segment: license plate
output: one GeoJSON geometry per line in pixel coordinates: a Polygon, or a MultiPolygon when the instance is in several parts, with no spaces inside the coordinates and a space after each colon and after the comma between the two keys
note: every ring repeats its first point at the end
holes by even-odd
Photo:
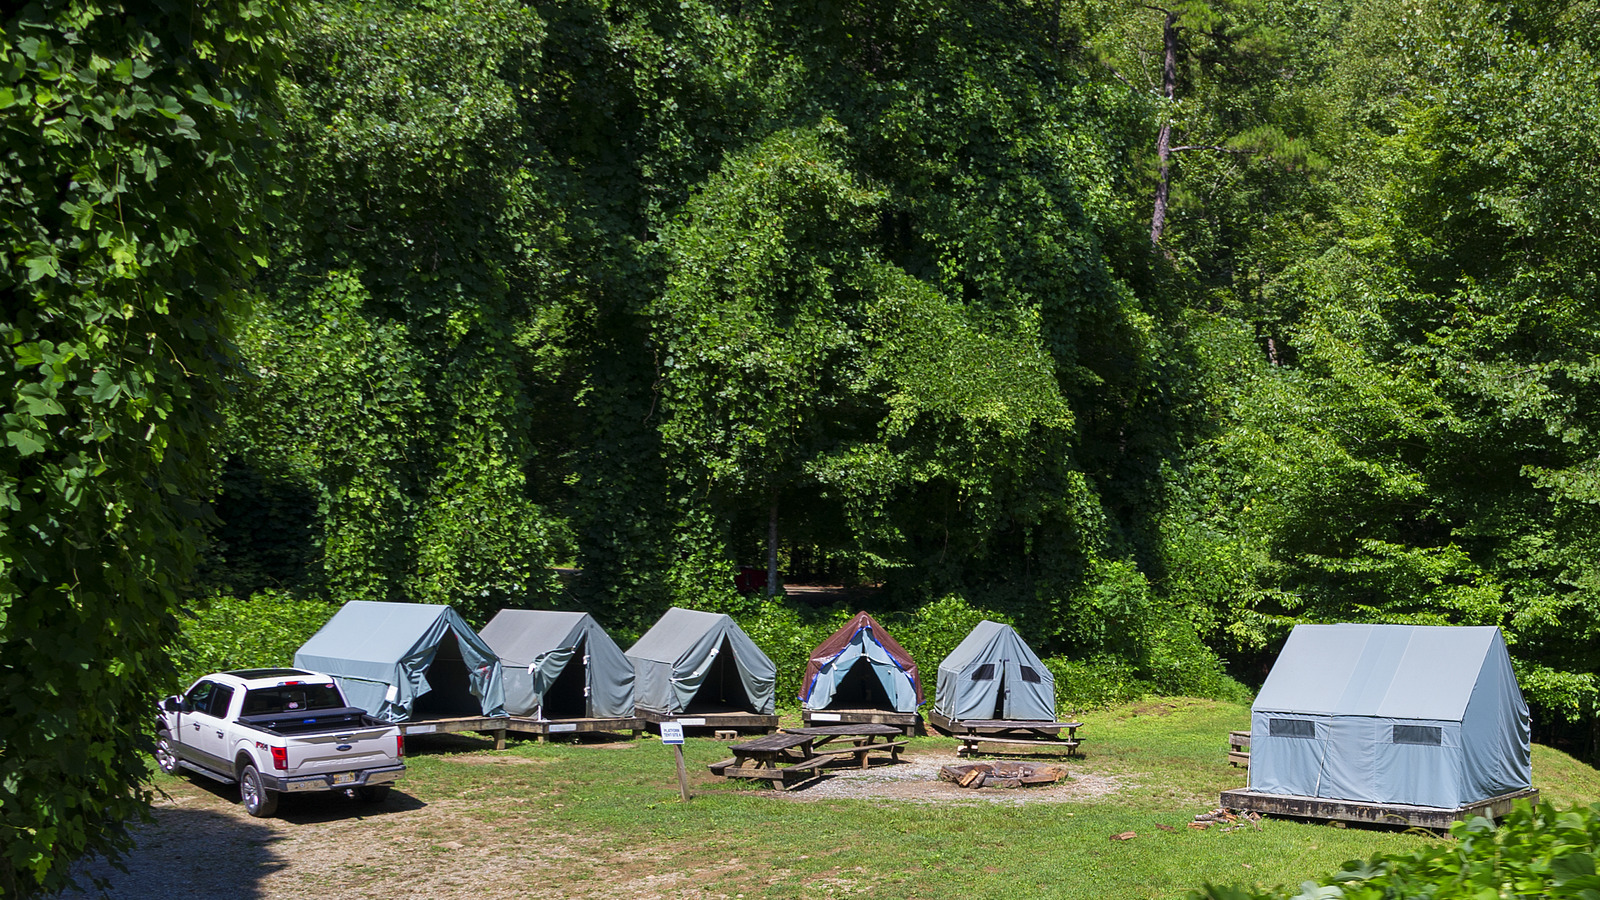
{"type": "Polygon", "coordinates": [[[334,774],[331,778],[331,783],[335,785],[353,783],[356,779],[356,774],[352,772],[334,774]]]}

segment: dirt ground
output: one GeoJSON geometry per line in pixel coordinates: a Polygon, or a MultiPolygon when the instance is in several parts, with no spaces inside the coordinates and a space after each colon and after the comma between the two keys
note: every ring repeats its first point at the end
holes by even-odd
{"type": "MultiPolygon", "coordinates": [[[[155,805],[153,823],[135,828],[135,846],[122,873],[101,862],[85,867],[85,875],[107,880],[103,890],[87,888],[61,895],[72,900],[104,896],[122,900],[332,900],[373,897],[500,898],[552,895],[552,880],[560,880],[568,897],[681,898],[720,897],[694,887],[707,873],[663,872],[665,856],[647,849],[621,854],[600,850],[596,838],[570,833],[531,835],[514,798],[437,799],[425,802],[396,790],[381,807],[331,802],[323,795],[286,796],[275,819],[252,819],[237,801],[237,792],[198,778],[181,783],[155,805]],[[485,807],[497,805],[522,823],[517,829],[485,830],[481,824],[485,807]]],[[[773,795],[774,802],[810,802],[847,798],[893,802],[1050,803],[1078,801],[1132,787],[1125,779],[1083,772],[1058,785],[970,790],[937,780],[940,766],[958,761],[951,752],[908,755],[904,764],[861,771],[842,771],[804,789],[773,795]]],[[[515,760],[489,753],[456,757],[460,763],[493,765],[515,760]]]]}

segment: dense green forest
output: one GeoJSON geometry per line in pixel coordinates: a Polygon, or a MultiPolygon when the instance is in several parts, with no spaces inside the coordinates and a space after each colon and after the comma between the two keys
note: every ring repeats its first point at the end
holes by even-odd
{"type": "Polygon", "coordinates": [[[0,889],[55,884],[76,853],[114,847],[137,800],[138,711],[175,677],[182,611],[210,606],[235,622],[305,623],[349,598],[451,603],[478,623],[503,606],[585,608],[625,639],[674,604],[729,612],[772,641],[800,642],[842,611],[734,589],[737,569],[776,563],[786,577],[860,586],[860,603],[928,640],[982,614],[1008,618],[1074,682],[1178,693],[1225,693],[1256,682],[1294,622],[1492,623],[1504,629],[1540,734],[1594,753],[1600,613],[1600,317],[1596,297],[1600,3],[1529,0],[826,1],[796,4],[741,0],[213,0],[192,4],[35,0],[0,19],[0,280],[5,384],[0,532],[0,889]]]}

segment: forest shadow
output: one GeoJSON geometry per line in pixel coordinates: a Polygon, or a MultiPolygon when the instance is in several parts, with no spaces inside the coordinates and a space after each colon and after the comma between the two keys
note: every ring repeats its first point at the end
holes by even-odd
{"type": "Polygon", "coordinates": [[[134,846],[122,860],[123,872],[104,858],[95,858],[80,865],[74,873],[76,886],[57,895],[64,900],[105,897],[117,900],[212,900],[254,900],[265,897],[264,880],[286,869],[290,863],[275,847],[288,836],[278,834],[267,824],[213,810],[174,808],[153,809],[153,822],[132,827],[134,846]]]}

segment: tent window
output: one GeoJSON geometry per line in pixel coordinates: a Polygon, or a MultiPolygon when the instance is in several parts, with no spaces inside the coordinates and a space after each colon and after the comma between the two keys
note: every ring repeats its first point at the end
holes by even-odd
{"type": "Polygon", "coordinates": [[[1442,742],[1442,728],[1435,726],[1393,725],[1392,743],[1433,746],[1440,746],[1442,742]]]}
{"type": "Polygon", "coordinates": [[[980,665],[974,672],[972,678],[975,681],[982,681],[993,680],[995,672],[995,667],[993,663],[980,665]]]}
{"type": "Polygon", "coordinates": [[[1021,665],[1020,670],[1022,680],[1027,683],[1037,684],[1041,683],[1040,677],[1035,669],[1026,665],[1021,665]]]}
{"type": "Polygon", "coordinates": [[[1269,722],[1269,736],[1315,739],[1315,727],[1314,722],[1307,720],[1302,720],[1271,718],[1269,722]]]}

